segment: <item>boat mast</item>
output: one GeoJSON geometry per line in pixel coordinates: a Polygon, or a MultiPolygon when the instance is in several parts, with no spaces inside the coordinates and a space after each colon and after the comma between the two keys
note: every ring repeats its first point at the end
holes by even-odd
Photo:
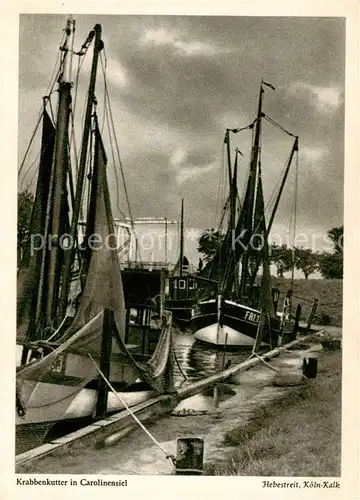
{"type": "MultiPolygon", "coordinates": [[[[278,207],[283,191],[289,172],[292,162],[294,154],[298,151],[298,138],[296,135],[294,142],[290,155],[286,168],[285,172],[283,176],[279,190],[274,206],[273,210],[270,217],[269,223],[264,236],[267,242],[278,207]]],[[[260,264],[261,255],[257,261],[251,277],[251,283],[253,283],[260,264]]]]}
{"type": "Polygon", "coordinates": [[[182,276],[183,274],[183,261],[184,241],[184,199],[182,199],[181,204],[181,214],[180,233],[180,264],[179,275],[182,276]]]}
{"type": "MultiPolygon", "coordinates": [[[[236,148],[235,157],[234,169],[233,174],[232,185],[231,204],[231,208],[233,225],[231,228],[232,233],[235,237],[236,213],[237,189],[237,183],[238,161],[238,154],[242,154],[238,148],[236,148]]],[[[239,277],[238,274],[238,264],[235,258],[235,249],[232,248],[233,258],[234,263],[232,271],[234,278],[233,280],[235,293],[238,294],[239,277]]],[[[233,239],[231,237],[231,242],[233,239]]]]}
{"type": "MultiPolygon", "coordinates": [[[[245,236],[247,247],[249,244],[253,229],[253,216],[255,200],[256,181],[257,177],[258,163],[260,148],[261,124],[261,120],[263,115],[262,110],[263,92],[264,94],[263,85],[263,80],[261,80],[260,90],[259,95],[257,117],[256,121],[254,141],[252,149],[249,179],[249,198],[245,201],[248,205],[244,228],[246,231],[245,236]]],[[[249,273],[248,268],[249,253],[247,249],[244,254],[242,264],[242,269],[240,287],[240,296],[244,296],[249,273]]]]}
{"type": "Polygon", "coordinates": [[[78,173],[75,198],[74,203],[72,220],[70,230],[70,239],[71,245],[65,255],[65,263],[60,301],[59,312],[59,317],[62,318],[66,312],[71,274],[75,250],[75,244],[82,200],[84,182],[86,165],[90,132],[92,111],[95,100],[95,90],[97,70],[99,54],[104,45],[101,39],[102,28],[100,24],[96,24],[94,28],[90,33],[87,41],[92,40],[95,36],[92,66],[91,71],[85,116],[81,152],[78,173]]]}
{"type": "Polygon", "coordinates": [[[267,231],[267,236],[269,235],[273,222],[275,216],[277,211],[281,196],[282,196],[283,191],[288,175],[290,167],[291,166],[294,154],[298,151],[298,141],[299,139],[296,135],[294,142],[290,155],[282,181],[279,190],[275,203],[270,219],[267,231]]]}
{"type": "Polygon", "coordinates": [[[230,129],[226,129],[226,133],[225,140],[227,147],[227,153],[228,175],[229,179],[230,199],[230,215],[229,226],[231,232],[235,229],[235,210],[236,194],[234,197],[234,191],[232,173],[231,164],[231,160],[230,137],[230,129]]]}
{"type": "Polygon", "coordinates": [[[61,49],[64,53],[62,73],[60,76],[58,89],[59,95],[58,110],[56,128],[54,172],[54,182],[52,186],[52,221],[50,229],[50,239],[51,243],[50,256],[48,275],[48,289],[46,309],[46,322],[49,326],[52,322],[57,302],[57,298],[59,285],[59,255],[61,250],[60,245],[60,238],[65,215],[63,209],[66,198],[66,187],[68,164],[68,133],[71,99],[71,85],[72,61],[75,26],[75,21],[70,17],[67,22],[65,31],[66,35],[65,43],[61,49]]]}
{"type": "Polygon", "coordinates": [[[232,205],[231,209],[232,213],[233,223],[232,230],[235,230],[236,216],[236,212],[237,190],[237,183],[238,161],[238,154],[242,154],[238,148],[236,148],[235,153],[235,159],[233,175],[232,184],[232,200],[231,198],[232,205]]]}

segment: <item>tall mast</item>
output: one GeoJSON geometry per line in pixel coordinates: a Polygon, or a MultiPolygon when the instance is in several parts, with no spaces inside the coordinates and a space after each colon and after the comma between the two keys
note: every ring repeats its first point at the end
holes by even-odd
{"type": "Polygon", "coordinates": [[[233,180],[232,176],[231,161],[230,137],[230,129],[226,129],[225,142],[227,146],[227,155],[228,175],[229,179],[230,201],[230,214],[229,227],[230,231],[233,231],[235,227],[235,215],[234,204],[236,200],[234,197],[233,180]]]}
{"type": "Polygon", "coordinates": [[[236,147],[234,168],[232,181],[231,186],[231,214],[232,224],[231,229],[235,231],[236,217],[236,210],[237,188],[237,182],[238,160],[238,156],[239,152],[241,154],[238,148],[237,149],[236,147]]]}
{"type": "MultiPolygon", "coordinates": [[[[232,222],[231,231],[235,232],[236,216],[236,211],[237,189],[237,183],[238,161],[238,154],[241,154],[240,149],[236,148],[235,156],[235,160],[231,190],[232,191],[231,198],[231,214],[232,214],[231,218],[232,222]]],[[[239,283],[238,274],[238,265],[236,261],[234,253],[235,253],[234,248],[232,258],[234,263],[233,266],[232,273],[234,277],[233,281],[236,294],[238,293],[238,281],[239,283]]]]}
{"type": "Polygon", "coordinates": [[[179,275],[182,276],[183,272],[183,261],[184,241],[184,201],[182,198],[181,205],[181,214],[180,233],[180,268],[179,275]]]}
{"type": "Polygon", "coordinates": [[[88,39],[92,40],[95,36],[92,66],[91,71],[85,116],[82,144],[78,173],[72,220],[70,230],[70,239],[71,245],[65,255],[65,265],[62,286],[59,311],[59,318],[63,317],[66,312],[71,272],[75,250],[75,243],[77,235],[77,231],[82,200],[84,182],[90,131],[92,110],[95,99],[95,88],[99,53],[103,46],[101,38],[101,24],[96,24],[93,31],[90,32],[88,39]]]}
{"type": "Polygon", "coordinates": [[[267,236],[269,235],[273,222],[275,216],[277,211],[281,196],[282,196],[283,191],[288,175],[290,167],[291,166],[294,154],[298,151],[298,144],[299,138],[295,137],[294,143],[292,148],[288,162],[286,168],[279,190],[275,203],[269,222],[268,228],[267,231],[267,236]]]}
{"type": "Polygon", "coordinates": [[[57,298],[59,283],[59,268],[58,264],[60,251],[59,241],[65,216],[63,208],[66,200],[66,186],[68,163],[68,133],[71,99],[71,84],[72,60],[75,26],[75,21],[70,17],[67,22],[65,31],[66,35],[65,43],[61,49],[64,53],[62,72],[60,76],[58,89],[59,95],[58,110],[56,128],[54,172],[54,180],[52,188],[52,222],[50,228],[51,245],[48,275],[48,298],[46,306],[46,323],[50,325],[53,319],[57,298]]]}
{"type": "MultiPolygon", "coordinates": [[[[294,154],[298,151],[298,143],[299,139],[296,135],[294,142],[290,155],[281,183],[277,197],[275,201],[274,207],[270,217],[270,219],[264,235],[265,241],[267,242],[273,223],[284,188],[289,172],[292,162],[294,154]]],[[[258,256],[256,264],[251,277],[251,284],[254,280],[259,267],[261,259],[261,255],[258,256]]]]}
{"type": "MultiPolygon", "coordinates": [[[[244,229],[246,230],[245,237],[247,245],[249,244],[253,229],[253,215],[255,200],[255,195],[257,174],[260,145],[262,111],[263,93],[264,93],[263,86],[263,80],[261,80],[260,90],[259,94],[258,107],[254,140],[251,158],[249,180],[249,197],[246,201],[248,205],[244,229]]],[[[240,287],[240,296],[244,295],[248,276],[248,251],[245,252],[242,263],[242,271],[240,287]]]]}

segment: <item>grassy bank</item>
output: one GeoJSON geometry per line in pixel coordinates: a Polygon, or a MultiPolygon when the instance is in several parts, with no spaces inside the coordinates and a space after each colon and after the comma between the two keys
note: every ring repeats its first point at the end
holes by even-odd
{"type": "Polygon", "coordinates": [[[230,449],[225,461],[205,464],[205,475],[272,476],[298,476],[327,477],[340,475],[341,445],[341,357],[340,350],[322,354],[320,361],[317,379],[307,381],[305,385],[294,387],[291,394],[267,407],[259,410],[246,428],[234,428],[224,434],[223,447],[230,449]]]}
{"type": "MultiPolygon", "coordinates": [[[[302,319],[306,320],[308,316],[312,303],[315,298],[319,301],[317,312],[318,323],[324,324],[324,319],[327,315],[330,319],[330,324],[334,326],[342,326],[342,292],[343,284],[342,280],[306,279],[296,279],[294,281],[293,292],[294,296],[293,303],[295,307],[299,303],[302,308],[302,319]]],[[[290,288],[291,284],[291,280],[286,278],[274,278],[272,280],[274,286],[278,287],[282,293],[286,293],[290,288]]],[[[281,296],[281,304],[283,297],[281,296]]]]}

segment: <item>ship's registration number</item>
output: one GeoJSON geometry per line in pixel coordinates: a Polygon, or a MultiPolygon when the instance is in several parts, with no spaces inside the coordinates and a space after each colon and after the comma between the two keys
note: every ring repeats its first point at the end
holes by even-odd
{"type": "Polygon", "coordinates": [[[246,311],[245,316],[245,320],[255,323],[258,323],[260,318],[260,315],[257,313],[249,311],[246,311]]]}
{"type": "Polygon", "coordinates": [[[65,355],[59,354],[57,358],[55,360],[51,367],[51,370],[52,372],[61,373],[64,367],[65,355]]]}

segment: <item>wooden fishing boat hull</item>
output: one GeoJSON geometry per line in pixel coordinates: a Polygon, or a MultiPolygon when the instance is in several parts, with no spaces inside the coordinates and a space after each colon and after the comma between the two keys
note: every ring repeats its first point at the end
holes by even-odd
{"type": "MultiPolygon", "coordinates": [[[[42,443],[46,435],[52,427],[60,422],[75,421],[94,417],[97,403],[97,389],[82,388],[79,390],[70,379],[67,384],[46,383],[24,380],[21,389],[22,395],[26,398],[27,392],[31,394],[26,406],[26,414],[22,417],[16,416],[16,452],[20,453],[42,443]]],[[[154,394],[153,390],[127,390],[117,392],[118,397],[112,392],[108,392],[107,409],[108,413],[119,411],[127,406],[131,407],[150,399],[154,394]]]]}
{"type": "MultiPolygon", "coordinates": [[[[225,347],[230,350],[236,348],[252,348],[254,344],[254,338],[244,334],[225,324],[221,325],[216,322],[198,330],[194,336],[196,340],[214,347],[224,348],[225,347]]],[[[263,342],[262,345],[266,345],[263,342]]]]}
{"type": "Polygon", "coordinates": [[[173,320],[173,322],[179,325],[185,325],[191,322],[192,316],[192,309],[195,302],[194,300],[168,300],[165,304],[166,309],[171,311],[173,320]]]}
{"type": "MultiPolygon", "coordinates": [[[[26,413],[24,417],[17,416],[16,424],[19,425],[50,422],[87,417],[93,415],[95,411],[97,400],[97,393],[96,389],[83,388],[79,390],[73,383],[63,384],[57,384],[24,380],[21,390],[25,398],[26,392],[30,392],[31,395],[26,406],[26,413]]],[[[113,412],[125,408],[124,401],[129,407],[147,400],[155,392],[151,390],[129,391],[124,390],[117,393],[120,399],[111,391],[108,395],[107,412],[113,412]]]]}
{"type": "MultiPolygon", "coordinates": [[[[191,323],[195,339],[216,346],[222,347],[227,346],[230,348],[239,347],[252,347],[254,344],[260,319],[260,311],[236,302],[229,300],[224,300],[222,305],[220,323],[218,321],[217,301],[213,299],[198,303],[198,311],[193,315],[191,323]]],[[[274,347],[278,344],[278,340],[280,331],[280,320],[276,318],[272,320],[271,336],[265,333],[262,344],[274,347]]]]}
{"type": "MultiPolygon", "coordinates": [[[[79,379],[88,377],[90,371],[95,369],[93,363],[89,357],[76,353],[68,352],[60,355],[56,366],[52,367],[51,372],[55,376],[79,379]]],[[[137,372],[134,366],[127,361],[124,356],[117,352],[112,354],[110,362],[110,381],[113,383],[123,383],[130,384],[134,383],[138,376],[137,372]]],[[[23,346],[17,343],[16,350],[16,359],[17,367],[20,366],[23,348],[23,346]]],[[[135,359],[141,358],[141,355],[134,354],[135,359]]],[[[95,355],[95,360],[99,363],[99,360],[95,355]]]]}

